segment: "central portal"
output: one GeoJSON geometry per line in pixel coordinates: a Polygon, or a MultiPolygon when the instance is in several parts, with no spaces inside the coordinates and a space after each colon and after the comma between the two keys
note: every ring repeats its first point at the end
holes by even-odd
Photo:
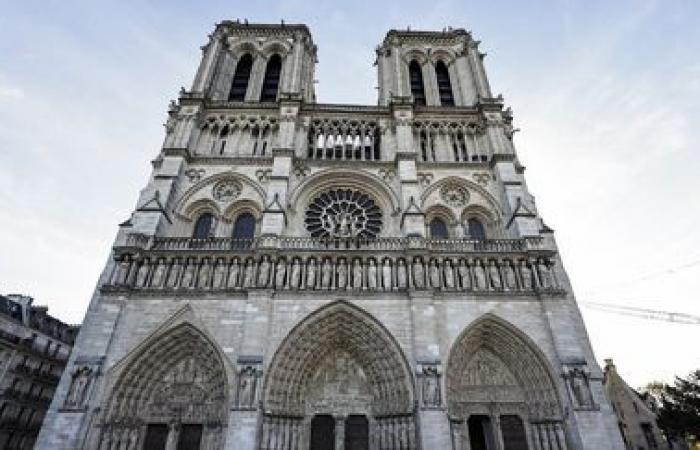
{"type": "Polygon", "coordinates": [[[368,450],[373,447],[388,450],[416,450],[411,373],[396,343],[374,319],[359,308],[341,301],[323,307],[309,316],[290,332],[277,351],[268,371],[263,400],[267,413],[263,420],[260,446],[261,450],[282,449],[278,443],[293,443],[282,450],[368,450]]]}

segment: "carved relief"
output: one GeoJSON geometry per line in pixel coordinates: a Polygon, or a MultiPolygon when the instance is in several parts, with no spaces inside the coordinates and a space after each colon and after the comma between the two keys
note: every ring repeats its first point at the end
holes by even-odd
{"type": "Polygon", "coordinates": [[[238,182],[234,180],[222,180],[216,183],[215,183],[212,189],[212,195],[215,200],[222,202],[228,202],[233,200],[237,198],[240,194],[242,190],[242,185],[238,182]]]}
{"type": "Polygon", "coordinates": [[[189,169],[188,169],[184,172],[188,179],[190,183],[195,183],[200,181],[204,175],[205,173],[205,169],[199,169],[191,168],[189,169]]]}
{"type": "Polygon", "coordinates": [[[430,185],[434,177],[435,176],[431,173],[423,172],[418,172],[417,176],[418,178],[419,185],[424,188],[430,185]]]}
{"type": "Polygon", "coordinates": [[[491,179],[491,175],[487,173],[483,172],[477,172],[472,174],[472,178],[479,184],[484,187],[488,186],[489,182],[491,179]]]}
{"type": "Polygon", "coordinates": [[[447,205],[455,207],[461,207],[465,206],[468,202],[469,198],[469,194],[468,190],[464,187],[459,185],[450,183],[444,186],[440,189],[440,195],[442,199],[447,205]]]}

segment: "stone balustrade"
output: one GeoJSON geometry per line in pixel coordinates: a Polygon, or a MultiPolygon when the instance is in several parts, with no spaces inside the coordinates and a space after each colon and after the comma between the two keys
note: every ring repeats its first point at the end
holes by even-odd
{"type": "Polygon", "coordinates": [[[203,239],[177,238],[155,238],[143,249],[135,252],[132,246],[115,252],[116,264],[106,288],[161,290],[165,289],[220,290],[276,289],[283,290],[383,291],[422,290],[492,292],[529,292],[559,290],[559,284],[553,269],[554,261],[549,253],[542,251],[542,242],[537,240],[486,240],[452,239],[432,240],[420,238],[387,238],[364,241],[354,240],[326,240],[306,238],[262,237],[248,240],[219,238],[203,239]],[[280,250],[292,250],[292,255],[277,256],[280,250]]]}
{"type": "Polygon", "coordinates": [[[419,237],[387,237],[370,239],[356,238],[328,238],[264,236],[248,239],[215,237],[201,239],[186,237],[157,237],[150,240],[145,236],[137,234],[127,236],[124,245],[117,245],[117,250],[126,249],[164,251],[202,252],[221,251],[253,252],[267,250],[294,251],[331,251],[336,250],[369,252],[376,251],[389,252],[419,250],[460,254],[470,252],[490,253],[494,252],[505,253],[545,250],[543,239],[538,237],[519,239],[490,239],[486,240],[462,238],[431,239],[419,237]]]}

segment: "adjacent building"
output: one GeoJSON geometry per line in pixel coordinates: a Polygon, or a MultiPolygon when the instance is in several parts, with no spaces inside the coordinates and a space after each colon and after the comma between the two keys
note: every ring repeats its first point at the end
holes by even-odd
{"type": "Polygon", "coordinates": [[[618,421],[618,426],[626,447],[629,450],[683,450],[688,448],[682,442],[670,439],[661,431],[657,424],[655,406],[652,399],[646,398],[627,384],[620,376],[612,359],[605,359],[604,380],[605,391],[610,401],[618,421]]]}
{"type": "Polygon", "coordinates": [[[254,24],[227,21],[217,25],[206,45],[192,86],[170,104],[164,142],[153,161],[153,172],[128,219],[121,224],[71,356],[37,443],[37,450],[100,449],[141,450],[251,449],[440,450],[620,450],[624,448],[591,346],[551,229],[544,224],[528,187],[513,142],[513,114],[489,86],[478,41],[466,30],[424,31],[390,30],[376,48],[379,99],[375,105],[319,104],[313,88],[317,48],[306,25],[254,24]]]}
{"type": "Polygon", "coordinates": [[[34,444],[59,380],[68,360],[78,328],[64,323],[49,315],[46,307],[32,306],[33,298],[20,295],[0,296],[0,450],[32,450],[34,444]]]}

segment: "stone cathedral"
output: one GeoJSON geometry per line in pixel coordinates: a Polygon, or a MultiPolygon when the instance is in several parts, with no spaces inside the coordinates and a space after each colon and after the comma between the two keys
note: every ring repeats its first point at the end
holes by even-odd
{"type": "Polygon", "coordinates": [[[601,450],[623,448],[586,331],[552,233],[538,213],[513,145],[513,115],[489,86],[477,40],[462,28],[436,32],[390,30],[376,49],[379,100],[375,106],[317,103],[314,76],[317,48],[306,25],[221,22],[210,35],[192,85],[170,104],[162,147],[152,163],[153,171],[129,218],[120,225],[110,256],[100,277],[72,355],[37,441],[37,450],[601,450]]]}

